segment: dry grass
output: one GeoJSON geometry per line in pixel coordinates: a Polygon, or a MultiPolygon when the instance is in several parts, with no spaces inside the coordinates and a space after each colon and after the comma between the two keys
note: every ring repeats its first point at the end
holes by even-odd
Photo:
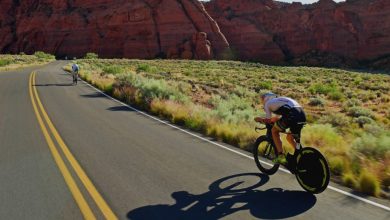
{"type": "Polygon", "coordinates": [[[46,54],[45,57],[42,57],[42,54],[34,55],[23,55],[25,54],[18,55],[0,54],[0,71],[6,71],[11,70],[28,67],[30,66],[43,65],[54,60],[54,57],[51,56],[46,54]]]}
{"type": "MultiPolygon", "coordinates": [[[[142,60],[106,60],[94,59],[78,61],[82,67],[81,75],[90,82],[121,100],[139,107],[172,122],[203,133],[224,142],[249,150],[258,133],[254,132],[253,117],[263,114],[258,99],[258,93],[270,89],[277,93],[297,99],[304,106],[310,125],[304,128],[302,138],[304,145],[318,147],[327,156],[333,175],[341,176],[344,184],[354,188],[377,196],[377,186],[381,184],[385,187],[389,170],[384,167],[390,167],[390,153],[386,145],[389,141],[390,111],[386,111],[390,104],[390,76],[375,74],[367,74],[335,69],[303,67],[273,67],[259,64],[225,61],[142,60]],[[364,138],[368,135],[375,136],[374,140],[364,138]],[[362,152],[375,152],[369,156],[362,152]],[[369,147],[359,147],[369,142],[369,147]],[[367,175],[368,171],[375,174],[371,176],[367,175]]],[[[284,148],[288,145],[283,139],[284,148]]]]}

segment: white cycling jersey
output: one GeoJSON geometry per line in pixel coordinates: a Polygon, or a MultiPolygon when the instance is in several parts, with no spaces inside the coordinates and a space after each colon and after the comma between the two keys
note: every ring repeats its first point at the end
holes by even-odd
{"type": "Polygon", "coordinates": [[[272,117],[272,113],[276,111],[281,107],[285,105],[287,105],[292,108],[297,107],[301,107],[298,102],[293,99],[286,97],[277,97],[275,98],[269,99],[264,105],[264,110],[266,114],[266,118],[269,119],[272,117]]]}

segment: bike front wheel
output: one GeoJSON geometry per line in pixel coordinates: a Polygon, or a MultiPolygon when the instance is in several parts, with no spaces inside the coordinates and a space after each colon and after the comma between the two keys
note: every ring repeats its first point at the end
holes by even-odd
{"type": "Polygon", "coordinates": [[[330,177],[330,172],[328,164],[324,156],[317,150],[310,147],[306,147],[298,152],[296,159],[296,177],[299,183],[303,189],[311,193],[316,194],[323,192],[327,187],[329,183],[330,177]]]}
{"type": "Polygon", "coordinates": [[[260,136],[256,141],[253,148],[253,153],[255,162],[260,171],[264,173],[264,174],[271,175],[275,173],[278,169],[279,168],[279,164],[273,162],[274,159],[278,156],[277,151],[275,145],[271,142],[267,136],[260,136]]]}

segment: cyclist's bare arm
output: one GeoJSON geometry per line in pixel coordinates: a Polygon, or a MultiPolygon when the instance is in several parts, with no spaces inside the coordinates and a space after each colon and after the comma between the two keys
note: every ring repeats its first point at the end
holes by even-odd
{"type": "Polygon", "coordinates": [[[274,123],[280,119],[280,117],[279,116],[275,116],[273,117],[269,119],[268,119],[264,117],[257,117],[254,119],[256,122],[265,123],[274,123]]]}

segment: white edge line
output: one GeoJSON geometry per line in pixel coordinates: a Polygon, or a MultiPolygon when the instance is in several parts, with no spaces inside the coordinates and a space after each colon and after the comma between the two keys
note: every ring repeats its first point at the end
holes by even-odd
{"type": "MultiPolygon", "coordinates": [[[[183,132],[197,138],[227,150],[247,158],[252,159],[254,159],[252,157],[248,155],[215,142],[207,139],[195,134],[183,129],[169,123],[146,113],[120,101],[108,95],[90,84],[82,79],[81,79],[85,84],[102,94],[108,98],[126,107],[152,119],[183,132]]],[[[332,186],[328,186],[327,188],[345,195],[356,199],[369,204],[385,210],[390,211],[390,207],[377,203],[372,201],[353,194],[342,190],[332,186]]],[[[287,169],[282,168],[278,169],[281,170],[286,173],[291,174],[287,169]]],[[[268,163],[260,160],[261,162],[270,166],[272,165],[268,163]]]]}

